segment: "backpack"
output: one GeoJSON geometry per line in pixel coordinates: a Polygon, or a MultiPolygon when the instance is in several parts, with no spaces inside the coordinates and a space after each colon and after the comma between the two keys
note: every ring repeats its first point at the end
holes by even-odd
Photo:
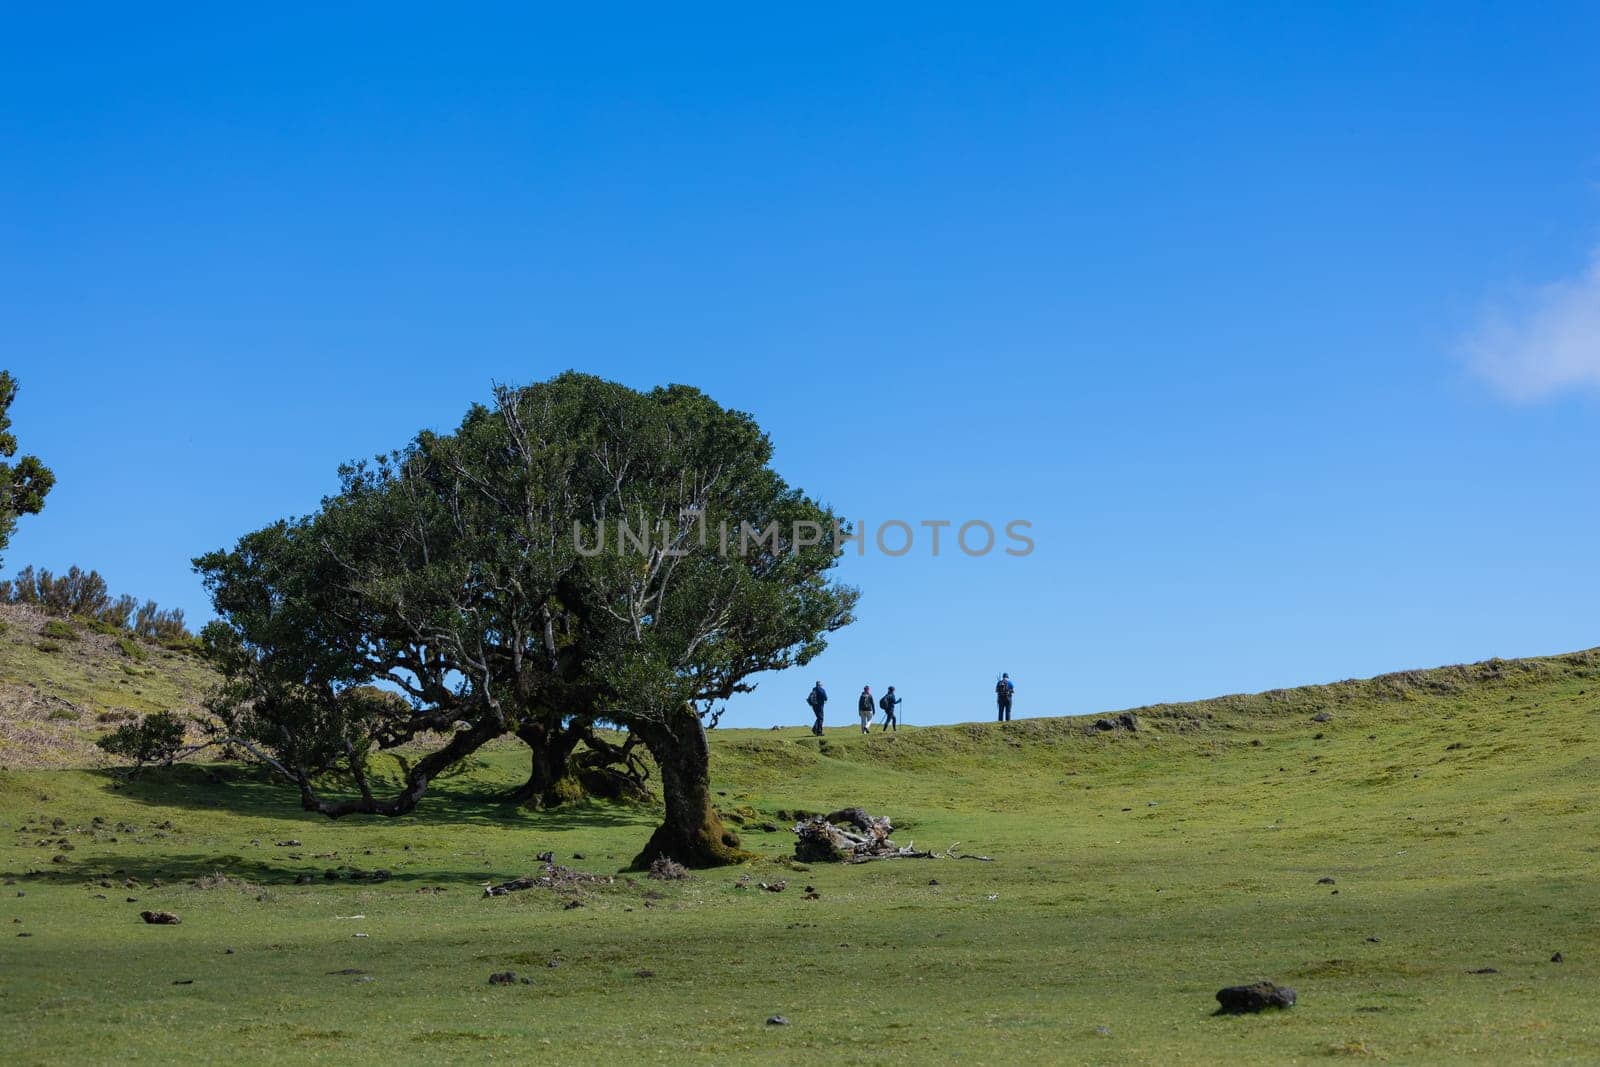
{"type": "Polygon", "coordinates": [[[1008,679],[1002,679],[996,683],[996,692],[999,697],[1003,699],[1009,698],[1014,688],[1008,679]]]}
{"type": "Polygon", "coordinates": [[[814,710],[818,708],[821,704],[822,699],[817,689],[813,688],[808,694],[806,701],[809,706],[814,710]]]}
{"type": "Polygon", "coordinates": [[[870,713],[873,709],[873,701],[869,693],[863,693],[858,702],[858,710],[864,712],[870,713]]]}
{"type": "Polygon", "coordinates": [[[893,707],[892,698],[886,694],[879,700],[879,707],[886,712],[892,713],[893,707]]]}

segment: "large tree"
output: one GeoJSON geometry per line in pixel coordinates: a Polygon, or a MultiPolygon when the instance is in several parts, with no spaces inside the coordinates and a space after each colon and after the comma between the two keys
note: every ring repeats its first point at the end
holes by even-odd
{"type": "Polygon", "coordinates": [[[770,467],[771,444],[749,416],[724,409],[696,390],[678,385],[643,393],[573,372],[533,387],[496,389],[494,407],[474,407],[452,434],[423,433],[398,452],[342,470],[342,488],[312,516],[276,524],[196,561],[221,617],[205,638],[227,681],[214,706],[227,736],[297,784],[305,807],[331,815],[409,812],[439,774],[493,738],[514,733],[535,753],[530,788],[541,776],[540,761],[564,763],[582,738],[604,751],[595,724],[621,725],[648,748],[660,771],[667,817],[635,862],[665,855],[696,866],[727,862],[742,855],[711,804],[708,749],[701,717],[716,703],[753,688],[755,674],[809,661],[830,632],[848,623],[857,593],[831,581],[834,514],[786,484],[770,467]],[[386,792],[367,770],[372,750],[432,741],[386,792]],[[348,787],[328,792],[330,775],[348,787]]]}
{"type": "Polygon", "coordinates": [[[53,473],[35,456],[25,455],[11,463],[18,450],[18,443],[11,429],[9,411],[18,391],[18,384],[8,371],[0,371],[0,552],[6,548],[19,516],[39,513],[55,481],[53,473]]]}

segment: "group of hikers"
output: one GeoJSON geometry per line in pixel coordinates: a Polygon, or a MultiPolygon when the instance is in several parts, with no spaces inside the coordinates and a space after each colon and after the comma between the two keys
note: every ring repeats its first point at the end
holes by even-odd
{"type": "MultiPolygon", "coordinates": [[[[874,698],[869,684],[864,686],[858,698],[858,711],[862,734],[868,733],[876,710],[882,710],[886,716],[882,725],[882,731],[898,730],[897,706],[903,702],[891,684],[880,698],[874,698]]],[[[1015,685],[1004,672],[995,685],[998,722],[1010,722],[1015,685]]],[[[821,680],[818,680],[806,699],[816,718],[810,732],[821,737],[824,730],[824,708],[829,698],[821,680]]]]}

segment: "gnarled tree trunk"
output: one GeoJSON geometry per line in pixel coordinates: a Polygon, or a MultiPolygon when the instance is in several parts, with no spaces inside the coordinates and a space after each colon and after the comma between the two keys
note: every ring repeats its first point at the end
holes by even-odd
{"type": "Polygon", "coordinates": [[[571,756],[583,736],[584,728],[577,723],[555,728],[544,722],[526,722],[516,730],[516,736],[528,746],[530,753],[530,774],[526,783],[511,793],[507,799],[515,803],[546,807],[550,807],[575,798],[571,793],[581,789],[571,771],[571,756]]]}
{"type": "Polygon", "coordinates": [[[739,847],[739,837],[722,824],[712,804],[709,771],[709,745],[698,715],[688,708],[671,716],[668,722],[629,724],[634,733],[640,736],[659,767],[665,810],[664,821],[632,863],[633,869],[643,869],[658,857],[668,857],[688,867],[710,867],[737,863],[752,857],[739,847]]]}

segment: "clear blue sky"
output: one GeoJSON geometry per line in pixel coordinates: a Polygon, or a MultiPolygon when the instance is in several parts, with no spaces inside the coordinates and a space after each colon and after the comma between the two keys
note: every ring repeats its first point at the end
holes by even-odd
{"type": "Polygon", "coordinates": [[[1600,228],[1600,9],[1591,4],[1346,4],[1293,13],[1281,5],[999,5],[417,8],[387,2],[303,15],[272,6],[14,8],[0,52],[0,359],[23,381],[15,428],[61,478],[45,514],[22,523],[5,563],[98,567],[117,589],[209,614],[188,559],[269,520],[314,508],[340,461],[400,445],[421,427],[450,428],[493,379],[532,382],[573,366],[641,387],[684,380],[760,418],[789,479],[858,518],[1031,519],[1039,549],[1029,558],[851,559],[842,575],[864,589],[860,618],[804,676],[772,676],[723,721],[747,726],[800,721],[811,677],[826,678],[840,711],[863,682],[898,685],[913,723],[991,716],[995,673],[1014,674],[1020,715],[1075,713],[1504,655],[1551,653],[1599,644],[1600,272],[1588,267],[1600,228]]]}

